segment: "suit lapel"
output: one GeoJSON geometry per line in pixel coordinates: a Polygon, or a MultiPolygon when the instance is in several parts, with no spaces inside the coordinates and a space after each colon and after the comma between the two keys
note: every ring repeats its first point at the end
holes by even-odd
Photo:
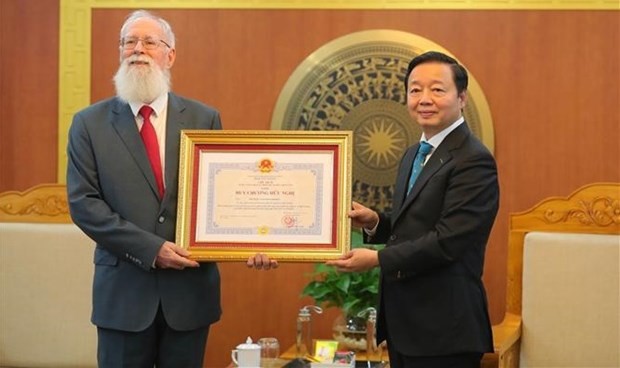
{"type": "Polygon", "coordinates": [[[183,113],[186,107],[181,100],[174,93],[169,93],[167,113],[166,134],[165,172],[166,188],[164,200],[168,198],[170,193],[176,193],[178,189],[178,175],[179,161],[180,139],[180,131],[186,128],[186,123],[183,119],[183,113]]]}
{"type": "Polygon", "coordinates": [[[400,211],[404,202],[410,173],[410,169],[412,167],[415,156],[419,146],[419,143],[418,143],[408,149],[403,157],[401,164],[401,168],[398,172],[395,187],[393,199],[393,211],[392,213],[394,218],[400,211]],[[409,168],[408,170],[404,168],[409,168]]]}
{"type": "MultiPolygon", "coordinates": [[[[393,225],[420,193],[430,179],[447,163],[452,159],[452,151],[461,146],[463,142],[470,132],[465,122],[447,136],[431,156],[416,180],[410,193],[405,198],[405,194],[408,178],[408,170],[401,170],[397,187],[395,194],[395,201],[404,197],[404,201],[402,200],[395,203],[402,203],[402,206],[397,210],[392,218],[393,225]],[[405,176],[404,180],[401,176],[405,176]]],[[[407,157],[407,162],[403,161],[403,167],[411,167],[419,143],[412,148],[413,153],[412,157],[407,157]]]]}
{"type": "Polygon", "coordinates": [[[112,111],[113,117],[111,123],[144,176],[153,191],[154,195],[158,196],[158,189],[152,169],[150,165],[146,151],[136,124],[135,118],[128,104],[116,99],[112,111]]]}

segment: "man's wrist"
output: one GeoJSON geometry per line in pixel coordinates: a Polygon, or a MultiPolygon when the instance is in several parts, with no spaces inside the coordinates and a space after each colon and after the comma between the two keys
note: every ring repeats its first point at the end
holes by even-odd
{"type": "Polygon", "coordinates": [[[372,236],[376,233],[379,222],[378,220],[375,225],[371,228],[370,229],[365,227],[364,226],[364,231],[368,236],[372,236]]]}

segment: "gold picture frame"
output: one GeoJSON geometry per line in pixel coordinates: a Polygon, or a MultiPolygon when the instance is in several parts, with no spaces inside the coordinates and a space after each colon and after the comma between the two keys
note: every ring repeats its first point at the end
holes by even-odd
{"type": "Polygon", "coordinates": [[[312,131],[182,130],[181,137],[176,243],[191,253],[190,258],[200,261],[242,261],[257,253],[263,253],[281,262],[319,262],[340,257],[350,249],[350,220],[347,215],[351,207],[352,131],[312,131]]]}

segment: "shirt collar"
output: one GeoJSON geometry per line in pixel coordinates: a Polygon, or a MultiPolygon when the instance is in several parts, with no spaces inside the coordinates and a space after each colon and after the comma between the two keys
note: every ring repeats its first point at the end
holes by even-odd
{"type": "Polygon", "coordinates": [[[449,126],[431,138],[427,140],[423,132],[420,141],[426,141],[433,146],[433,149],[436,149],[449,134],[460,125],[464,122],[464,117],[462,116],[449,126]]]}
{"type": "MultiPolygon", "coordinates": [[[[167,104],[168,100],[168,93],[164,93],[155,99],[152,103],[148,104],[153,110],[155,112],[155,116],[160,116],[167,104]]],[[[136,116],[137,118],[140,108],[146,104],[138,102],[130,102],[129,105],[135,118],[136,116]]]]}

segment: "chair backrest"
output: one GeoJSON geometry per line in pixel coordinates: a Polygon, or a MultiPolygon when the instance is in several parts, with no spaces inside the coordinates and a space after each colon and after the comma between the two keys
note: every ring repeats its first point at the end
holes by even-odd
{"type": "Polygon", "coordinates": [[[507,297],[507,315],[520,316],[521,322],[520,367],[620,367],[620,301],[620,183],[596,183],[581,188],[566,198],[556,197],[546,199],[527,211],[511,215],[510,220],[507,297]]]}
{"type": "Polygon", "coordinates": [[[96,328],[90,323],[92,275],[94,271],[93,254],[94,242],[85,235],[72,223],[68,212],[65,186],[58,184],[38,186],[26,192],[7,192],[0,194],[0,367],[96,367],[96,328]]]}

